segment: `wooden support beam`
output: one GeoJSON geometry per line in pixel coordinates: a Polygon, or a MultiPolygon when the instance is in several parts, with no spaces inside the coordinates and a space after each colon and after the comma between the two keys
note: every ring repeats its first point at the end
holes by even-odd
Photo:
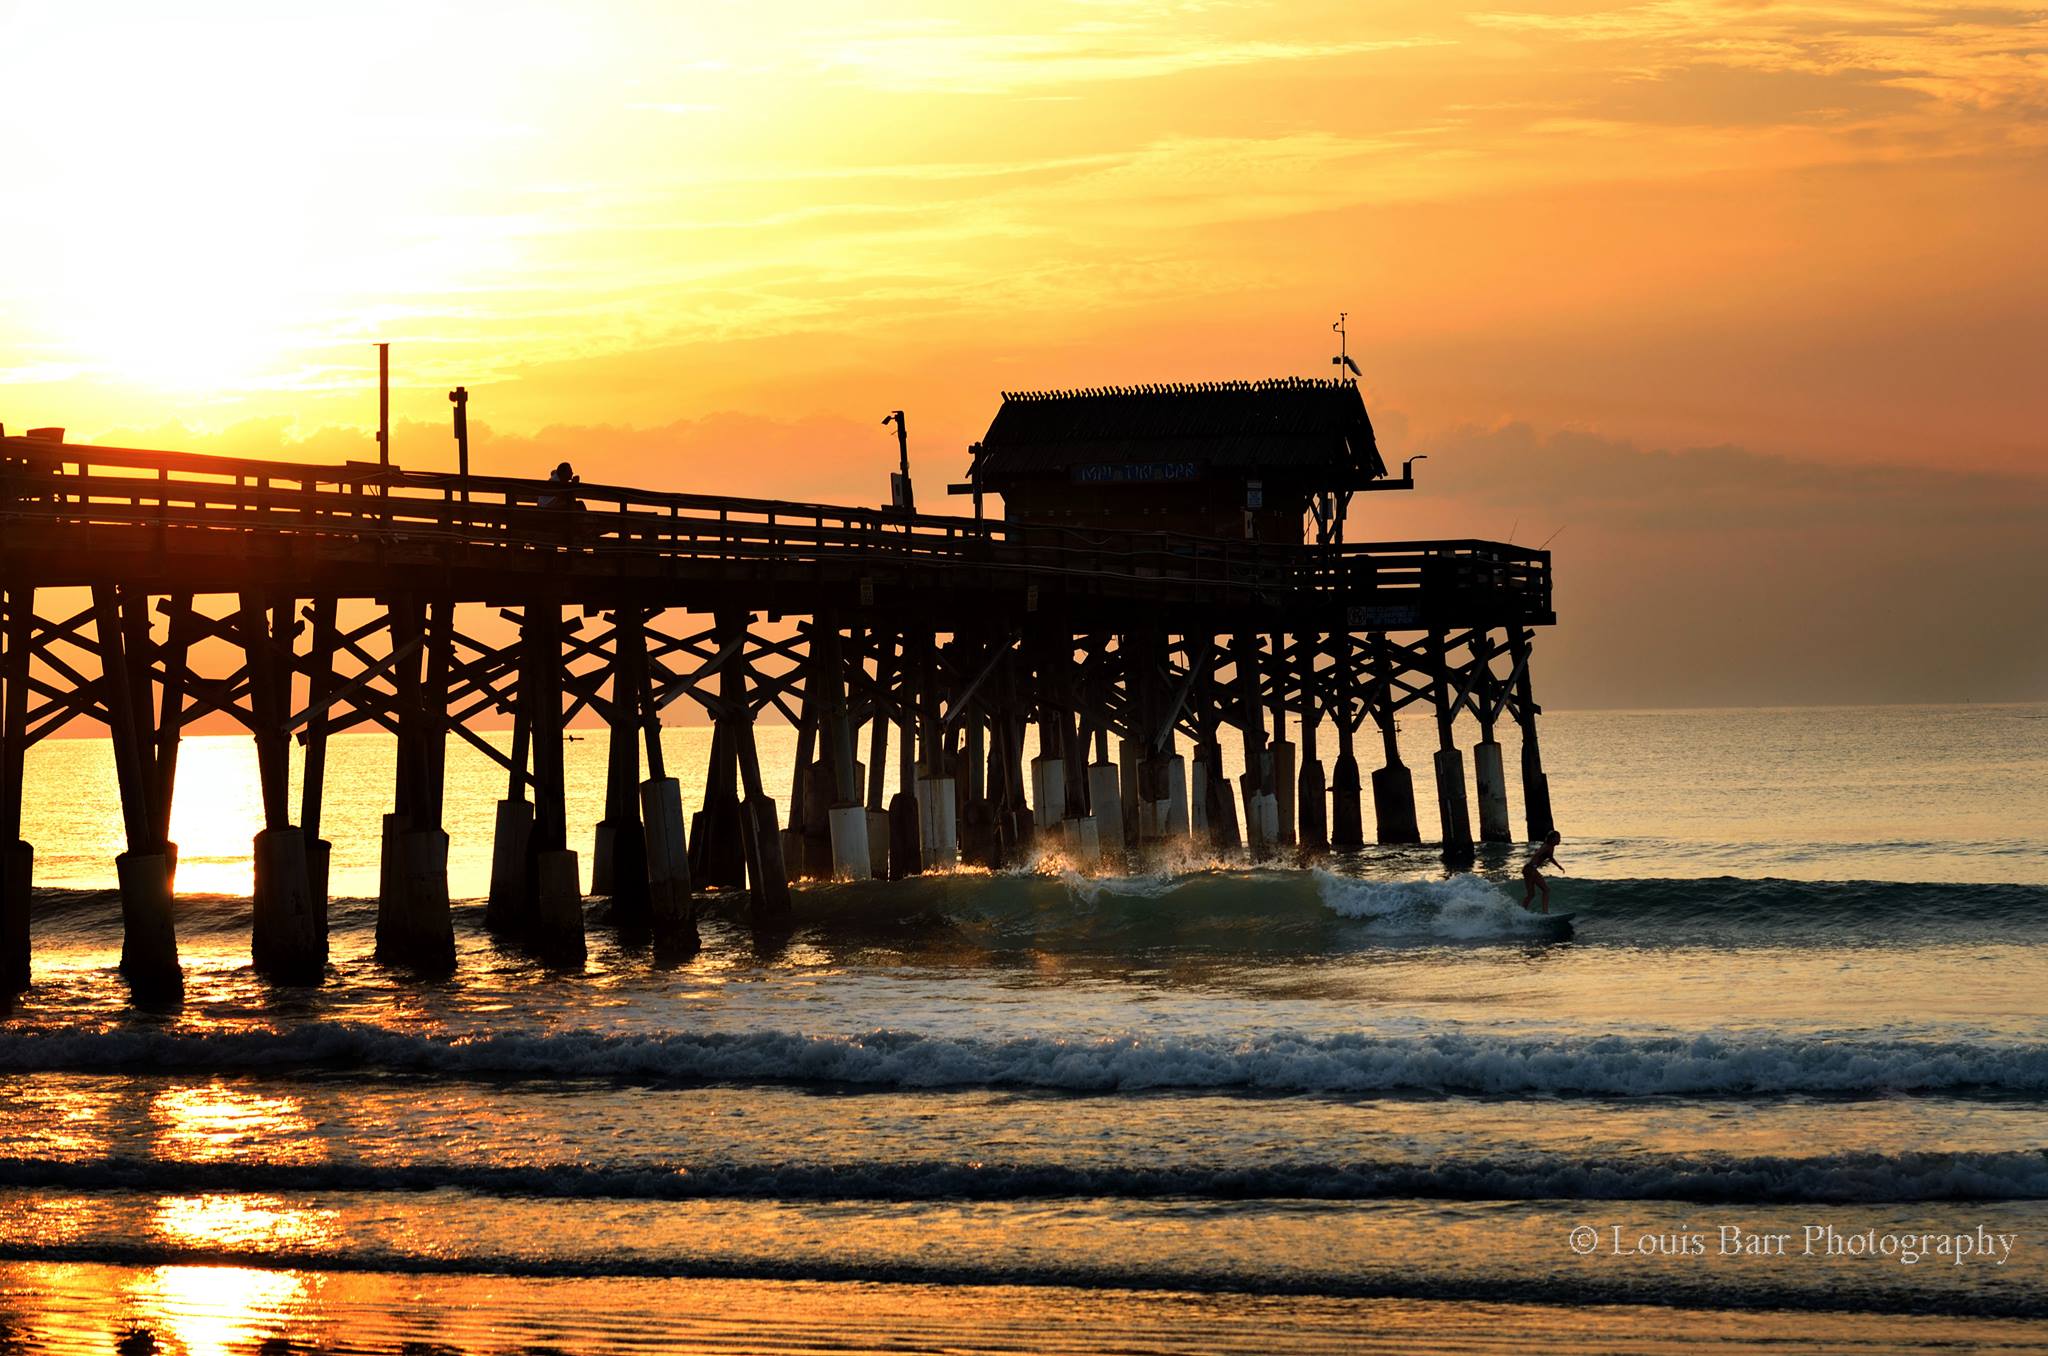
{"type": "Polygon", "coordinates": [[[147,599],[120,585],[103,584],[93,587],[95,628],[106,676],[106,705],[129,849],[115,861],[123,905],[124,935],[121,969],[139,997],[151,1002],[173,1001],[183,994],[171,902],[176,850],[158,836],[154,797],[159,784],[154,770],[155,730],[150,711],[147,599]]]}
{"type": "Polygon", "coordinates": [[[148,852],[163,846],[156,836],[157,815],[154,810],[153,738],[146,751],[138,727],[146,696],[133,692],[134,666],[128,662],[122,617],[125,591],[114,585],[100,585],[93,588],[99,646],[106,669],[106,708],[124,825],[130,852],[148,852]]]}
{"type": "Polygon", "coordinates": [[[1554,831],[1550,793],[1542,761],[1536,718],[1541,709],[1534,701],[1529,669],[1530,652],[1534,633],[1529,628],[1517,625],[1509,629],[1509,645],[1514,658],[1515,685],[1518,707],[1517,715],[1521,733],[1521,757],[1526,825],[1529,840],[1541,840],[1554,831]]]}
{"type": "Polygon", "coordinates": [[[274,605],[268,595],[247,590],[240,597],[240,637],[251,678],[251,726],[256,749],[259,788],[266,831],[288,828],[289,746],[288,719],[290,668],[278,662],[272,630],[272,614],[280,609],[289,617],[289,604],[274,605]]]}
{"type": "Polygon", "coordinates": [[[161,675],[162,687],[160,723],[156,743],[156,794],[157,836],[160,841],[169,842],[170,820],[183,727],[186,719],[186,689],[190,674],[189,654],[193,636],[193,612],[191,595],[180,594],[166,600],[169,609],[168,638],[162,653],[161,675]]]}
{"type": "MultiPolygon", "coordinates": [[[[335,622],[336,600],[329,596],[314,599],[310,604],[311,638],[307,659],[308,685],[308,706],[304,716],[304,747],[300,826],[307,838],[310,853],[320,841],[324,795],[324,778],[328,741],[328,712],[333,703],[333,660],[338,641],[335,622]]],[[[316,868],[318,895],[324,900],[324,872],[316,868]]],[[[293,718],[294,729],[301,719],[293,718]]]]}
{"type": "Polygon", "coordinates": [[[596,828],[591,892],[612,899],[614,921],[632,930],[647,926],[649,901],[647,852],[640,811],[641,700],[645,686],[646,654],[646,615],[638,606],[616,609],[608,636],[611,648],[606,674],[609,686],[606,795],[603,818],[596,828]]]}
{"type": "Polygon", "coordinates": [[[878,630],[875,636],[876,671],[874,681],[875,688],[881,695],[876,701],[870,717],[867,807],[871,812],[880,813],[885,810],[884,796],[889,720],[893,704],[888,697],[894,660],[893,641],[878,630]]]}
{"type": "MultiPolygon", "coordinates": [[[[784,927],[791,907],[773,803],[765,794],[755,740],[748,689],[753,679],[751,662],[744,645],[722,674],[723,695],[734,710],[728,719],[741,786],[741,843],[745,850],[753,919],[757,927],[784,927]]],[[[744,613],[720,614],[719,625],[729,638],[745,639],[748,619],[744,613]]]]}
{"type": "Polygon", "coordinates": [[[1429,636],[1430,660],[1435,699],[1438,748],[1433,758],[1442,836],[1442,857],[1448,867],[1470,865],[1475,856],[1463,756],[1456,747],[1453,726],[1458,709],[1452,695],[1452,677],[1446,654],[1446,638],[1443,631],[1432,631],[1429,636]]]}

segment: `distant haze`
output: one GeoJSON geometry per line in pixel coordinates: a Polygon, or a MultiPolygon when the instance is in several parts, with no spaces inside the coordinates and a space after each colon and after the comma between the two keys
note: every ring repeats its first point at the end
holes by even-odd
{"type": "Polygon", "coordinates": [[[68,425],[74,438],[325,459],[372,456],[374,339],[393,341],[400,462],[451,467],[446,389],[469,386],[479,469],[534,474],[566,457],[589,479],[791,498],[880,500],[894,454],[882,413],[908,410],[921,505],[936,508],[1006,388],[1329,373],[1340,309],[1389,462],[1424,453],[1417,494],[1361,497],[1353,538],[1456,535],[1553,542],[1561,626],[1543,637],[1538,697],[1554,706],[2021,700],[2048,697],[2048,380],[2048,250],[2048,26],[2034,5],[1867,3],[1114,5],[1024,0],[986,7],[788,3],[774,13],[729,6],[204,6],[0,10],[0,139],[8,155],[0,272],[0,423],[68,425]]]}

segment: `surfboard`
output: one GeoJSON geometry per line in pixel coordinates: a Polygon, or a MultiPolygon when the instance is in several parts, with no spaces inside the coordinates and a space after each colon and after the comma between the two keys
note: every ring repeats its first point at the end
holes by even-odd
{"type": "Polygon", "coordinates": [[[1573,914],[1554,914],[1546,915],[1537,913],[1530,915],[1528,921],[1533,925],[1533,929],[1541,934],[1557,940],[1569,939],[1574,935],[1573,914]]]}

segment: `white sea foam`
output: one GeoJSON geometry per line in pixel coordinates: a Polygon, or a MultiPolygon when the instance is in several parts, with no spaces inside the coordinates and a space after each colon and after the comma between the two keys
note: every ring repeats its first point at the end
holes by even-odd
{"type": "Polygon", "coordinates": [[[1372,880],[1338,875],[1317,867],[1312,873],[1323,904],[1341,917],[1372,921],[1388,934],[1470,939],[1542,935],[1551,925],[1540,915],[1531,914],[1495,884],[1473,874],[1459,874],[1440,879],[1372,880]]]}

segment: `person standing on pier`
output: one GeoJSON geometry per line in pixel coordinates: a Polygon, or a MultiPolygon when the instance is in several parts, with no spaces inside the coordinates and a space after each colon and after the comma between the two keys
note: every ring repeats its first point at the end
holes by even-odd
{"type": "Polygon", "coordinates": [[[540,498],[539,507],[553,509],[579,509],[584,507],[572,487],[580,482],[580,477],[575,474],[569,462],[564,461],[555,468],[548,480],[549,492],[540,498]]]}

